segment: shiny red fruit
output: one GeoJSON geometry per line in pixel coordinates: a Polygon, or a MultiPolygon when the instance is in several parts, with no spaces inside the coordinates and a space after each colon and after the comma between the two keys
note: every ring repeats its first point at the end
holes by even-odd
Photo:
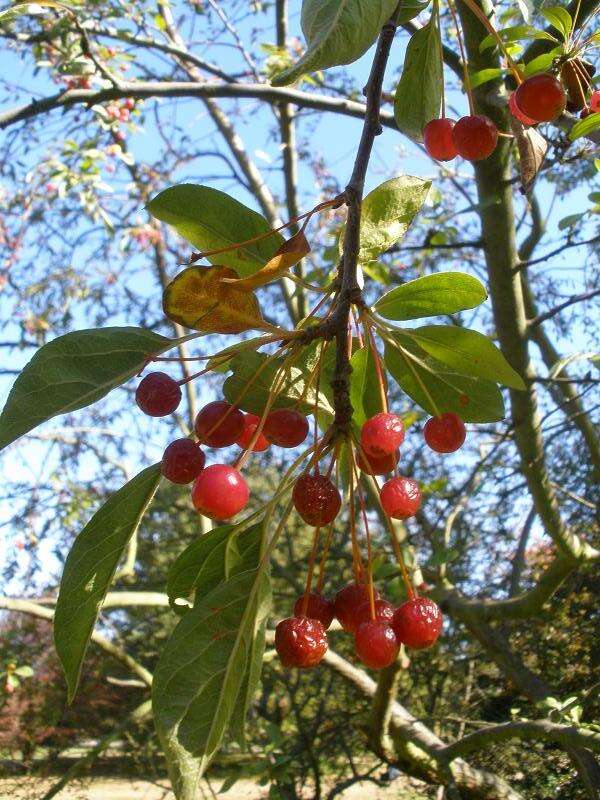
{"type": "Polygon", "coordinates": [[[455,125],[455,121],[447,118],[441,118],[432,120],[426,124],[423,130],[423,136],[424,144],[428,154],[433,158],[439,161],[448,161],[453,159],[458,154],[452,136],[452,132],[455,125]]]}
{"type": "Polygon", "coordinates": [[[269,441],[278,446],[286,448],[292,448],[297,446],[304,442],[309,432],[309,424],[307,418],[294,409],[276,409],[268,414],[264,424],[263,432],[269,441]]]}
{"type": "Polygon", "coordinates": [[[241,511],[247,503],[249,498],[249,491],[247,483],[241,474],[233,467],[221,464],[214,464],[204,469],[197,477],[192,490],[192,501],[197,511],[214,520],[223,520],[231,518],[241,511]]]}
{"type": "MultiPolygon", "coordinates": [[[[375,600],[375,621],[384,622],[390,625],[394,615],[395,609],[393,605],[385,599],[380,598],[375,600]]],[[[357,628],[364,622],[372,621],[370,602],[366,601],[357,608],[354,617],[354,621],[357,628]]]]}
{"type": "MultiPolygon", "coordinates": [[[[334,601],[334,606],[335,616],[346,632],[354,633],[356,629],[356,615],[361,606],[365,603],[369,601],[368,589],[363,583],[350,583],[337,592],[334,601]]],[[[380,598],[378,592],[374,592],[376,599],[380,598]]]]}
{"type": "Polygon", "coordinates": [[[528,117],[522,112],[516,102],[516,92],[512,92],[509,98],[508,104],[509,110],[513,117],[520,121],[523,125],[530,126],[537,124],[535,120],[528,117]]]}
{"type": "Polygon", "coordinates": [[[303,617],[293,617],[282,620],[277,624],[275,634],[275,648],[283,665],[287,667],[309,668],[317,665],[322,659],[328,648],[327,636],[324,628],[320,621],[303,617]]]}
{"type": "Polygon", "coordinates": [[[457,414],[450,412],[441,414],[439,417],[433,417],[428,420],[424,427],[424,438],[428,446],[433,450],[439,453],[449,453],[454,452],[462,446],[466,437],[466,428],[461,418],[457,414]]]}
{"type": "Polygon", "coordinates": [[[423,649],[432,646],[438,638],[442,628],[443,620],[439,607],[433,600],[422,597],[416,597],[402,604],[395,612],[392,625],[398,641],[413,649],[423,649]]]}
{"type": "Polygon", "coordinates": [[[366,421],[363,425],[361,431],[361,446],[368,457],[373,456],[377,458],[393,454],[404,441],[405,432],[402,420],[398,415],[392,413],[380,412],[366,421]]]}
{"type": "Polygon", "coordinates": [[[456,124],[453,130],[453,140],[458,154],[467,160],[476,161],[485,159],[495,150],[498,138],[498,130],[493,121],[484,115],[470,115],[461,118],[456,124]]]}
{"type": "Polygon", "coordinates": [[[600,112],[600,89],[592,93],[590,97],[589,104],[590,107],[593,112],[600,112]]]}
{"type": "Polygon", "coordinates": [[[418,483],[414,479],[406,477],[393,477],[386,482],[383,486],[380,493],[380,497],[383,508],[386,514],[390,517],[397,519],[405,519],[414,515],[420,507],[422,498],[421,491],[418,483]]]}
{"type": "Polygon", "coordinates": [[[195,422],[195,431],[200,442],[215,448],[221,448],[234,444],[244,431],[245,424],[243,412],[226,401],[222,400],[209,403],[197,414],[195,422]]]}
{"type": "Polygon", "coordinates": [[[384,475],[393,471],[399,459],[400,451],[396,450],[394,453],[380,457],[366,456],[362,453],[358,452],[357,465],[359,469],[369,475],[384,475]]]}
{"type": "Polygon", "coordinates": [[[187,437],[171,442],[164,451],[161,466],[162,475],[175,484],[189,484],[197,477],[204,467],[205,463],[205,455],[198,444],[187,437]]]}
{"type": "Polygon", "coordinates": [[[541,73],[526,79],[517,89],[515,93],[515,102],[522,113],[537,122],[544,122],[551,121],[560,116],[566,107],[567,95],[561,83],[555,76],[545,73],[541,73]]]}
{"type": "Polygon", "coordinates": [[[182,396],[181,389],[178,383],[164,372],[153,372],[144,377],[136,389],[135,400],[140,409],[149,416],[158,417],[170,414],[178,407],[182,396]]]}
{"type": "Polygon", "coordinates": [[[294,606],[294,616],[299,617],[304,616],[310,619],[318,620],[326,631],[329,628],[334,617],[334,604],[331,600],[316,592],[309,592],[306,614],[303,614],[304,595],[301,595],[297,600],[294,606]]]}
{"type": "MultiPolygon", "coordinates": [[[[247,449],[254,434],[260,422],[260,416],[248,413],[244,415],[244,430],[235,443],[244,450],[247,449]]],[[[257,439],[252,448],[252,452],[261,452],[265,450],[270,446],[270,442],[261,431],[257,439]]]]}
{"type": "Polygon", "coordinates": [[[382,669],[388,667],[396,660],[400,646],[395,633],[390,624],[380,621],[369,621],[360,624],[355,633],[355,645],[357,655],[364,665],[373,669],[382,669]]]}
{"type": "Polygon", "coordinates": [[[335,519],[341,507],[341,497],[337,488],[330,479],[323,475],[312,475],[306,474],[301,476],[295,481],[292,497],[295,508],[306,523],[315,527],[327,525],[335,519]]]}

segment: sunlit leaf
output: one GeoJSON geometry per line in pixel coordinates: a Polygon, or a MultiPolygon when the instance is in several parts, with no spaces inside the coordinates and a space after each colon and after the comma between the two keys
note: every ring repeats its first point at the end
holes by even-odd
{"type": "Polygon", "coordinates": [[[587,136],[600,128],[600,112],[596,112],[575,123],[569,134],[569,138],[572,142],[579,138],[587,136]]]}
{"type": "Polygon", "coordinates": [[[280,246],[274,255],[265,266],[251,276],[244,278],[223,278],[224,282],[237,289],[251,290],[272,282],[283,276],[312,250],[303,232],[299,231],[280,246]]]}
{"type": "Polygon", "coordinates": [[[460,311],[477,307],[487,298],[486,290],[479,280],[465,273],[453,272],[443,272],[429,275],[407,282],[393,289],[381,297],[374,306],[375,310],[386,319],[399,321],[455,313],[460,311]]]}

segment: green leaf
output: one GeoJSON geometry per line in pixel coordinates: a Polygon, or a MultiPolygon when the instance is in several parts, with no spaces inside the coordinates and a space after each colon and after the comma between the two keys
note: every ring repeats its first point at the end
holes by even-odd
{"type": "MultiPolygon", "coordinates": [[[[406,231],[425,201],[432,182],[411,176],[401,176],[385,182],[369,193],[363,201],[361,215],[359,263],[374,261],[394,244],[403,238],[406,231]]],[[[340,238],[340,250],[343,243],[343,232],[340,238]]]]}
{"type": "Polygon", "coordinates": [[[559,46],[546,53],[540,55],[530,61],[525,65],[524,72],[525,77],[530,77],[541,72],[546,72],[552,65],[556,57],[563,53],[563,47],[559,46]]]}
{"type": "Polygon", "coordinates": [[[15,674],[22,678],[29,678],[33,677],[35,673],[32,667],[27,665],[19,667],[15,670],[15,674]]]}
{"type": "Polygon", "coordinates": [[[365,53],[377,38],[383,26],[393,13],[397,4],[397,0],[340,0],[324,2],[320,0],[304,0],[302,5],[301,24],[307,43],[307,50],[298,62],[291,67],[276,75],[272,81],[273,85],[278,86],[290,84],[306,73],[318,71],[334,66],[352,63],[365,53]]]}
{"type": "Polygon", "coordinates": [[[350,361],[352,372],[350,378],[350,397],[353,408],[353,421],[359,428],[368,419],[382,410],[377,372],[372,352],[368,345],[354,352],[350,361]]]}
{"type": "Polygon", "coordinates": [[[0,417],[0,450],[37,426],[57,415],[67,413],[92,404],[142,370],[150,356],[166,351],[175,346],[178,340],[169,339],[144,329],[129,327],[113,327],[72,332],[53,340],[39,349],[15,381],[0,417]]]}
{"type": "MultiPolygon", "coordinates": [[[[501,392],[496,384],[489,381],[464,376],[450,371],[444,366],[430,357],[423,358],[421,364],[411,360],[412,370],[408,365],[397,348],[386,343],[384,360],[387,368],[400,387],[423,409],[432,416],[438,413],[453,412],[457,414],[466,422],[495,422],[504,418],[504,406],[501,392]],[[430,397],[434,400],[435,406],[430,402],[430,397]]],[[[402,344],[408,350],[410,346],[402,336],[402,344]]]]}
{"type": "Polygon", "coordinates": [[[395,320],[405,320],[449,314],[476,307],[486,300],[487,296],[486,290],[479,280],[467,274],[458,272],[443,272],[429,275],[407,282],[393,289],[378,300],[374,307],[377,312],[386,319],[395,320]]]}
{"type": "Polygon", "coordinates": [[[563,7],[557,6],[556,7],[544,8],[541,9],[541,13],[544,17],[561,35],[566,43],[567,42],[573,27],[573,21],[567,9],[563,7]]]}
{"type": "Polygon", "coordinates": [[[396,91],[395,100],[395,118],[399,129],[414,141],[421,142],[423,128],[431,120],[439,117],[443,90],[443,76],[440,55],[441,44],[438,17],[433,13],[428,23],[413,34],[407,46],[402,75],[396,91]]]}
{"type": "Polygon", "coordinates": [[[569,139],[574,142],[577,139],[588,135],[594,131],[600,129],[600,112],[595,112],[580,120],[573,126],[569,134],[569,139]]]}
{"type": "Polygon", "coordinates": [[[130,539],[137,529],[144,513],[155,493],[161,478],[161,465],[157,464],[145,469],[110,497],[85,526],[76,539],[66,559],[54,616],[54,638],[55,646],[67,680],[69,703],[73,699],[78,684],[84,657],[99,612],[121,557],[130,539]]]}
{"type": "MultiPolygon", "coordinates": [[[[147,209],[152,216],[173,226],[180,235],[201,251],[228,247],[266,233],[272,229],[265,218],[222,191],[206,186],[190,184],[183,184],[165,189],[148,203],[147,209]]],[[[271,259],[284,240],[279,233],[274,232],[271,236],[251,244],[246,244],[207,258],[212,264],[228,266],[235,270],[241,278],[255,273],[271,259]]]]}
{"type": "Polygon", "coordinates": [[[526,386],[522,378],[508,363],[502,353],[488,337],[476,331],[456,326],[431,325],[404,331],[405,334],[416,341],[420,347],[437,360],[460,374],[483,378],[516,389],[525,390],[526,386]]]}
{"type": "MultiPolygon", "coordinates": [[[[520,24],[497,31],[504,42],[512,42],[522,40],[545,40],[557,42],[556,38],[544,30],[525,24],[520,24]]],[[[489,34],[480,42],[479,49],[482,53],[486,50],[495,47],[497,43],[495,37],[491,34],[489,34]]]]}
{"type": "Polygon", "coordinates": [[[489,68],[470,73],[471,83],[471,87],[475,88],[486,83],[487,82],[501,78],[506,70],[499,68],[489,68]]]}
{"type": "Polygon", "coordinates": [[[262,558],[253,568],[237,574],[220,584],[205,596],[181,619],[164,647],[154,674],[153,693],[153,709],[157,730],[166,752],[182,749],[197,760],[198,778],[202,775],[217,751],[239,702],[245,703],[248,692],[241,696],[252,660],[254,645],[260,627],[266,618],[270,605],[270,591],[267,559],[262,558]]]}
{"type": "Polygon", "coordinates": [[[178,611],[183,608],[176,605],[176,599],[188,599],[198,587],[204,594],[210,591],[225,579],[225,551],[228,538],[235,526],[231,525],[227,525],[218,527],[194,541],[184,549],[170,567],[168,573],[166,590],[171,606],[178,611]]]}

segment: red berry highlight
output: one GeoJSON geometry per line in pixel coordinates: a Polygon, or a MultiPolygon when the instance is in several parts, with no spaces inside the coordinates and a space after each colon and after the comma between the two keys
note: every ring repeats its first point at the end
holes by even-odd
{"type": "Polygon", "coordinates": [[[222,464],[214,464],[201,471],[193,485],[192,494],[192,502],[197,511],[214,520],[223,520],[231,518],[241,511],[247,503],[249,498],[249,491],[247,483],[241,474],[233,467],[222,464]]]}
{"type": "Polygon", "coordinates": [[[335,519],[341,507],[341,496],[336,486],[325,475],[312,475],[306,474],[301,476],[296,480],[292,494],[292,498],[295,508],[306,523],[315,527],[327,525],[335,519]]]}
{"type": "MultiPolygon", "coordinates": [[[[354,633],[356,629],[356,616],[358,611],[365,603],[369,601],[368,589],[363,583],[350,583],[337,592],[334,601],[334,606],[335,616],[346,632],[354,633]]],[[[376,600],[380,596],[375,592],[376,600]]]]}
{"type": "Polygon", "coordinates": [[[600,90],[596,90],[591,94],[589,102],[590,109],[594,112],[600,112],[600,90]]]}
{"type": "Polygon", "coordinates": [[[276,409],[268,414],[264,424],[263,432],[269,441],[278,446],[286,448],[292,448],[297,446],[304,442],[309,432],[309,424],[307,419],[297,411],[292,409],[276,409]]]}
{"type": "MultiPolygon", "coordinates": [[[[394,606],[388,601],[382,598],[377,598],[374,603],[375,609],[375,621],[384,622],[390,625],[393,618],[395,610],[394,606]]],[[[371,612],[370,601],[367,601],[358,607],[354,615],[354,621],[357,629],[362,624],[366,622],[372,621],[371,612]]]]}
{"type": "MultiPolygon", "coordinates": [[[[254,434],[260,422],[260,416],[248,413],[244,415],[244,430],[235,443],[243,450],[247,449],[254,434]]],[[[252,448],[252,452],[261,452],[265,450],[270,446],[270,442],[261,431],[257,439],[252,448]]]]}
{"type": "Polygon", "coordinates": [[[361,445],[367,456],[373,456],[377,458],[392,455],[403,442],[405,434],[402,420],[397,414],[381,412],[364,422],[361,431],[361,445]]]}
{"type": "Polygon", "coordinates": [[[420,507],[422,499],[421,491],[419,485],[414,479],[406,477],[393,477],[384,484],[381,490],[380,497],[383,508],[386,514],[390,517],[397,519],[406,519],[414,515],[420,507]]]}
{"type": "Polygon", "coordinates": [[[177,382],[164,372],[153,372],[144,377],[137,388],[135,397],[137,405],[146,414],[153,417],[165,416],[173,412],[179,405],[182,395],[180,386],[177,382]]]}
{"type": "Polygon", "coordinates": [[[449,453],[454,452],[462,446],[466,437],[466,428],[461,418],[456,413],[448,412],[437,417],[433,417],[428,420],[424,427],[424,438],[428,446],[433,450],[439,453],[449,453]]]}
{"type": "Polygon", "coordinates": [[[537,122],[544,122],[551,121],[560,116],[566,107],[567,95],[561,83],[555,76],[545,73],[541,73],[526,79],[517,89],[515,93],[515,103],[523,114],[537,122]]]}
{"type": "Polygon", "coordinates": [[[423,649],[432,646],[438,638],[442,628],[443,620],[439,606],[431,599],[420,597],[416,597],[402,604],[395,612],[392,625],[398,641],[413,649],[423,649]]]}
{"type": "Polygon", "coordinates": [[[189,484],[197,477],[204,467],[205,463],[205,455],[198,443],[186,438],[173,441],[168,445],[163,454],[161,468],[162,474],[170,481],[177,484],[189,484]]]}
{"type": "Polygon", "coordinates": [[[493,152],[497,145],[498,131],[493,121],[484,115],[470,115],[461,118],[454,127],[452,134],[457,153],[464,158],[471,161],[476,161],[485,159],[493,152]]]}
{"type": "Polygon", "coordinates": [[[244,414],[237,408],[232,407],[230,403],[224,400],[210,402],[197,414],[195,422],[195,431],[199,441],[213,448],[221,448],[234,444],[239,437],[243,434],[245,425],[244,414]]]}
{"type": "Polygon", "coordinates": [[[390,624],[380,621],[370,621],[360,624],[355,633],[355,645],[357,655],[364,665],[373,669],[382,669],[388,667],[396,660],[399,649],[399,643],[393,629],[390,624]]]}
{"type": "Polygon", "coordinates": [[[320,622],[325,630],[329,628],[334,617],[334,604],[331,600],[316,592],[309,592],[306,613],[303,614],[304,595],[301,595],[297,600],[294,606],[294,616],[299,617],[303,616],[320,622]]]}
{"type": "Polygon", "coordinates": [[[456,121],[446,118],[441,118],[432,120],[426,124],[423,130],[423,135],[424,145],[428,154],[433,158],[439,161],[449,161],[456,157],[457,153],[456,147],[453,140],[452,133],[456,121]]]}
{"type": "Polygon", "coordinates": [[[316,666],[322,659],[328,648],[327,636],[324,628],[320,621],[303,617],[293,617],[282,620],[277,624],[275,634],[275,648],[283,665],[287,667],[310,668],[316,666]]]}
{"type": "Polygon", "coordinates": [[[394,453],[380,457],[367,456],[359,451],[357,461],[357,465],[359,469],[369,475],[384,475],[393,471],[399,459],[400,451],[396,450],[394,453]]]}
{"type": "Polygon", "coordinates": [[[512,92],[509,98],[508,104],[509,110],[513,117],[520,121],[524,125],[531,126],[536,124],[536,120],[526,116],[520,109],[516,101],[516,92],[512,92]]]}

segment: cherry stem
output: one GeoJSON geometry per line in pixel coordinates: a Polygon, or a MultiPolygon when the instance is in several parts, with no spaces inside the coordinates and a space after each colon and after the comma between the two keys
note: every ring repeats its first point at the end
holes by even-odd
{"type": "MultiPolygon", "coordinates": [[[[314,436],[315,452],[317,452],[319,438],[318,433],[318,410],[320,386],[322,364],[323,356],[326,344],[325,339],[321,344],[321,346],[317,362],[314,372],[316,372],[316,381],[315,398],[313,415],[314,417],[314,436]]],[[[318,469],[318,460],[315,465],[315,473],[318,469]]]]}
{"type": "Polygon", "coordinates": [[[306,582],[300,616],[305,617],[307,616],[307,611],[312,582],[318,547],[320,530],[320,526],[317,526],[314,531],[311,552],[309,560],[306,582]]]}
{"type": "Polygon", "coordinates": [[[446,118],[445,86],[444,79],[444,66],[443,47],[441,35],[439,8],[439,0],[435,0],[434,7],[437,20],[438,32],[438,47],[442,79],[441,110],[442,118],[446,118]]]}
{"type": "MultiPolygon", "coordinates": [[[[506,59],[508,65],[519,85],[522,83],[523,79],[520,71],[511,56],[506,46],[501,37],[482,10],[477,5],[473,0],[462,0],[465,4],[478,19],[495,40],[506,59]]],[[[454,18],[453,7],[453,0],[448,0],[450,9],[454,18]]]]}
{"type": "Polygon", "coordinates": [[[351,454],[351,468],[357,488],[367,543],[367,581],[370,609],[370,615],[372,620],[376,619],[374,586],[373,577],[372,552],[372,546],[365,501],[358,477],[354,449],[349,439],[349,447],[351,454]]]}
{"type": "Polygon", "coordinates": [[[468,99],[470,114],[474,116],[475,108],[468,66],[468,62],[458,19],[452,0],[448,0],[449,9],[455,26],[460,53],[464,79],[465,88],[468,99]]]}
{"type": "MultiPolygon", "coordinates": [[[[351,541],[353,564],[353,570],[356,584],[359,584],[361,577],[364,573],[356,532],[355,500],[354,493],[354,477],[353,470],[350,468],[349,479],[350,520],[351,541]]],[[[351,444],[348,438],[347,446],[350,450],[351,444]]]]}
{"type": "Polygon", "coordinates": [[[371,327],[367,317],[363,315],[362,318],[363,323],[369,343],[371,353],[373,357],[379,388],[382,407],[382,410],[387,413],[389,409],[385,377],[382,368],[381,359],[375,343],[371,327]]]}

